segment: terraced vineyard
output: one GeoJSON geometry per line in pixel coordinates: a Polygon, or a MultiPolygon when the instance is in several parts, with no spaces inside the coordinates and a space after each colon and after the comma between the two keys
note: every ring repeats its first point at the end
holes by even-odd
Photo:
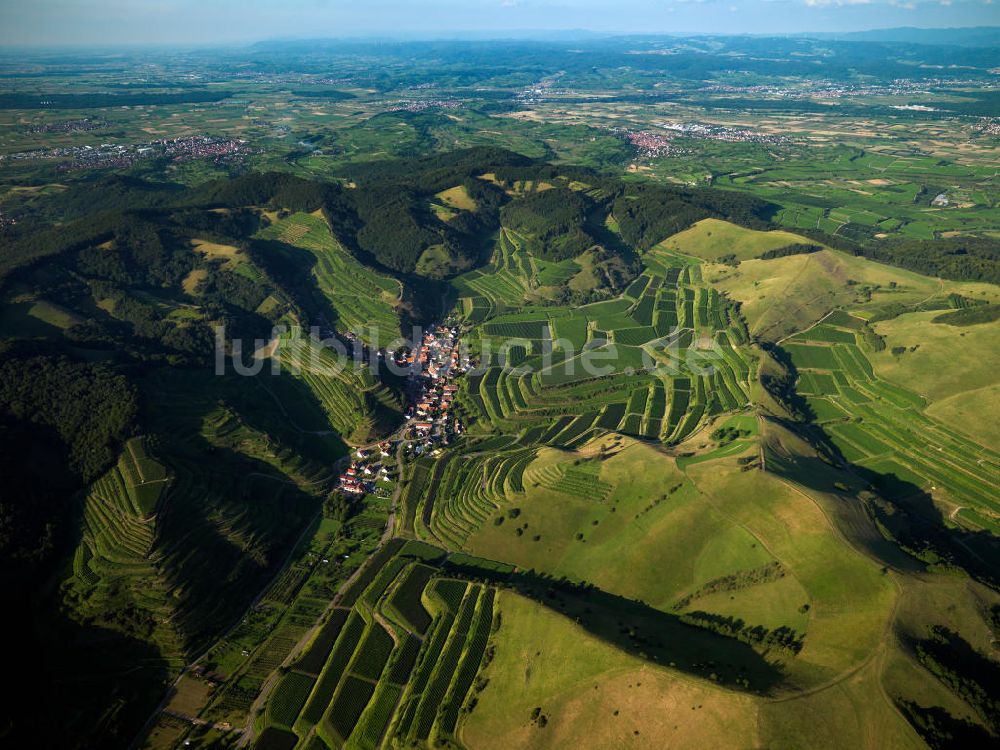
{"type": "Polygon", "coordinates": [[[336,600],[310,642],[292,659],[288,669],[268,698],[256,747],[273,748],[278,741],[290,747],[375,748],[385,743],[435,742],[452,737],[482,660],[493,625],[494,588],[458,579],[443,550],[418,542],[395,540],[373,556],[348,590],[336,600]]]}
{"type": "Polygon", "coordinates": [[[480,322],[522,306],[526,297],[544,298],[547,292],[564,284],[581,270],[579,264],[572,260],[553,262],[539,259],[525,249],[525,240],[509,229],[503,227],[499,234],[493,256],[489,265],[462,275],[452,281],[459,299],[459,305],[469,323],[480,322]]]}
{"type": "MultiPolygon", "coordinates": [[[[164,466],[148,456],[143,437],[128,442],[116,465],[92,485],[84,503],[84,532],[73,559],[72,575],[64,584],[67,597],[80,602],[81,612],[97,611],[108,597],[117,595],[119,587],[126,587],[142,608],[152,612],[165,613],[171,610],[170,583],[156,571],[164,552],[156,548],[156,509],[160,496],[173,483],[164,466]]],[[[182,648],[183,636],[167,621],[161,620],[155,636],[167,652],[177,652],[182,648]]]]}
{"type": "Polygon", "coordinates": [[[333,235],[325,219],[318,213],[296,213],[275,222],[258,233],[258,239],[275,240],[309,251],[317,259],[312,271],[319,290],[334,308],[337,320],[332,321],[341,332],[355,331],[366,343],[377,345],[373,330],[386,342],[399,335],[401,325],[397,306],[403,289],[399,282],[389,277],[380,275],[354,258],[333,235]]]}
{"type": "MultiPolygon", "coordinates": [[[[699,265],[659,247],[645,257],[646,268],[619,297],[574,308],[534,305],[525,290],[511,290],[500,306],[495,295],[487,310],[471,314],[467,298],[457,310],[465,315],[471,351],[484,351],[482,365],[462,380],[459,403],[476,424],[471,434],[500,433],[484,439],[467,440],[449,451],[445,461],[417,462],[413,482],[404,496],[407,529],[432,542],[457,550],[483,524],[499,522],[529,484],[602,503],[614,489],[598,480],[596,467],[549,465],[527,471],[543,445],[572,450],[608,431],[672,445],[682,443],[710,418],[748,409],[757,360],[737,309],[702,280],[699,265]],[[497,314],[497,309],[516,307],[516,311],[497,314]]],[[[516,252],[504,256],[504,279],[519,268],[516,252]]],[[[508,248],[506,229],[501,236],[500,248],[508,248]]],[[[467,278],[456,283],[464,290],[467,278]]]]}
{"type": "Polygon", "coordinates": [[[297,336],[286,335],[277,342],[277,356],[281,364],[295,378],[302,381],[316,398],[331,426],[341,435],[356,442],[365,442],[374,433],[384,432],[397,423],[402,407],[398,398],[391,390],[378,381],[367,364],[358,364],[347,358],[339,358],[332,349],[319,345],[300,331],[297,336]]]}
{"type": "MultiPolygon", "coordinates": [[[[480,372],[469,377],[465,397],[470,412],[506,432],[516,433],[536,425],[560,425],[541,436],[540,442],[572,446],[582,443],[599,428],[672,443],[683,441],[706,417],[747,407],[756,361],[748,348],[749,338],[734,306],[702,281],[699,267],[661,249],[645,257],[647,268],[620,297],[575,308],[533,307],[522,302],[520,312],[497,315],[477,325],[471,337],[493,353],[480,372]]],[[[476,323],[476,315],[466,321],[476,323]]]]}
{"type": "Polygon", "coordinates": [[[286,429],[278,425],[281,415],[270,401],[258,406],[252,421],[244,416],[245,383],[193,374],[159,380],[155,387],[171,406],[155,411],[156,443],[140,437],[127,442],[117,464],[91,486],[84,503],[84,533],[74,553],[72,569],[62,584],[67,607],[74,617],[87,618],[103,611],[131,610],[131,619],[109,621],[109,627],[149,631],[166,659],[178,659],[193,648],[204,647],[206,634],[229,623],[243,600],[221,598],[218,592],[246,582],[261,586],[277,571],[304,523],[314,512],[335,478],[330,462],[343,452],[334,437],[320,438],[305,454],[286,429]],[[261,554],[259,558],[243,557],[243,550],[253,545],[261,554]],[[205,451],[213,453],[213,462],[202,461],[205,451]],[[206,575],[206,570],[226,571],[226,575],[206,575]]]}
{"type": "Polygon", "coordinates": [[[458,549],[469,533],[483,523],[517,493],[523,491],[524,471],[534,457],[535,449],[507,443],[506,449],[494,451],[489,444],[482,442],[440,466],[440,473],[433,487],[429,486],[423,500],[422,511],[416,527],[418,532],[428,534],[437,541],[458,549]]]}
{"type": "Polygon", "coordinates": [[[954,517],[974,529],[999,530],[1000,507],[995,490],[1000,478],[1000,454],[965,437],[924,413],[925,399],[917,393],[877,377],[865,352],[864,338],[856,333],[864,321],[839,313],[810,329],[791,338],[784,345],[799,373],[798,392],[805,396],[812,412],[847,461],[870,472],[881,493],[893,499],[925,490],[956,507],[954,517]]]}

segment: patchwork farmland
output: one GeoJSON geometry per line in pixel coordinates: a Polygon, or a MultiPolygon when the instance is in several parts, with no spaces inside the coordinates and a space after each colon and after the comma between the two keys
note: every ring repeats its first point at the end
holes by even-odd
{"type": "Polygon", "coordinates": [[[335,601],[311,639],[303,644],[268,697],[255,747],[376,748],[384,744],[441,743],[453,737],[484,658],[494,621],[495,588],[456,577],[443,550],[421,543],[392,540],[374,556],[335,601]]]}
{"type": "MultiPolygon", "coordinates": [[[[755,356],[750,351],[748,334],[735,308],[714,289],[703,284],[698,267],[661,248],[645,257],[647,268],[618,298],[573,308],[532,306],[519,297],[520,311],[493,316],[481,323],[479,315],[466,314],[466,322],[476,326],[468,338],[493,354],[467,381],[463,395],[470,413],[511,435],[541,425],[562,425],[560,430],[548,429],[539,442],[574,446],[586,441],[599,428],[670,443],[681,443],[706,417],[747,407],[755,371],[755,356]]],[[[460,310],[469,312],[469,298],[463,299],[460,310]]]]}

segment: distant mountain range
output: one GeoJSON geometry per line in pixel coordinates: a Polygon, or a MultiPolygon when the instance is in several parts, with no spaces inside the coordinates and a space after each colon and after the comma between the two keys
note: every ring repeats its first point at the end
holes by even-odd
{"type": "MultiPolygon", "coordinates": [[[[279,38],[259,41],[251,46],[258,49],[271,49],[289,46],[322,46],[334,42],[389,42],[450,41],[483,42],[494,41],[553,42],[591,41],[617,39],[679,38],[713,36],[737,37],[742,35],[728,34],[712,34],[708,32],[656,33],[647,35],[602,33],[584,29],[542,30],[518,30],[453,31],[432,35],[424,33],[391,33],[375,36],[358,35],[333,38],[279,38]]],[[[747,34],[741,36],[827,39],[839,41],[911,43],[933,45],[948,45],[974,47],[990,47],[1000,45],[1000,26],[976,26],[978,27],[935,28],[902,27],[849,32],[803,32],[792,34],[747,34]]]]}
{"type": "Polygon", "coordinates": [[[826,38],[844,41],[890,42],[900,42],[939,45],[952,45],[978,47],[988,47],[1000,45],[1000,27],[995,26],[944,28],[929,28],[903,27],[854,32],[808,33],[796,35],[814,38],[826,38]]]}

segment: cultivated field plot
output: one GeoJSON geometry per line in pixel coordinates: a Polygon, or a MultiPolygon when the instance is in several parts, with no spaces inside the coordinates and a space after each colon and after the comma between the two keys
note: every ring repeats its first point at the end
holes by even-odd
{"type": "Polygon", "coordinates": [[[986,209],[992,201],[985,195],[995,179],[995,172],[989,164],[947,163],[920,151],[890,146],[862,150],[841,146],[830,150],[829,161],[823,159],[821,179],[817,179],[815,155],[811,159],[793,160],[765,169],[755,169],[752,174],[731,174],[721,179],[718,183],[752,192],[786,206],[777,218],[783,225],[808,229],[821,229],[831,234],[898,236],[928,240],[948,231],[977,234],[997,230],[996,218],[986,209]],[[942,191],[951,198],[943,207],[932,202],[942,191]],[[927,181],[932,176],[942,187],[936,191],[927,189],[927,181]]]}
{"type": "Polygon", "coordinates": [[[820,423],[846,459],[871,473],[877,486],[891,496],[907,496],[922,490],[963,509],[959,519],[976,527],[990,528],[1000,513],[995,487],[1000,483],[1000,454],[960,434],[925,414],[926,401],[921,395],[876,376],[857,331],[857,319],[831,316],[823,323],[797,335],[784,345],[799,373],[798,391],[806,396],[816,421],[820,423]]]}
{"type": "Polygon", "coordinates": [[[453,738],[483,659],[494,624],[495,588],[465,580],[460,571],[476,568],[476,559],[456,554],[454,565],[443,550],[423,543],[395,539],[377,552],[338,598],[268,697],[256,748],[269,748],[280,737],[291,747],[365,748],[416,743],[438,744],[453,738]]]}

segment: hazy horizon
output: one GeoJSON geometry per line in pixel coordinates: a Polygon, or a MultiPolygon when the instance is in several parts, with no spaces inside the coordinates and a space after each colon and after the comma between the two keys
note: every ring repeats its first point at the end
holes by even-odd
{"type": "Polygon", "coordinates": [[[930,29],[1000,25],[1000,7],[991,0],[668,0],[620,0],[610,12],[607,3],[591,0],[436,0],[418,5],[397,0],[375,0],[362,7],[347,7],[331,0],[295,0],[281,5],[253,0],[241,3],[230,0],[164,0],[129,3],[125,0],[38,0],[30,5],[0,7],[0,45],[7,47],[30,46],[104,46],[244,44],[261,41],[330,38],[476,39],[581,34],[756,34],[841,33],[903,27],[930,29]]]}

